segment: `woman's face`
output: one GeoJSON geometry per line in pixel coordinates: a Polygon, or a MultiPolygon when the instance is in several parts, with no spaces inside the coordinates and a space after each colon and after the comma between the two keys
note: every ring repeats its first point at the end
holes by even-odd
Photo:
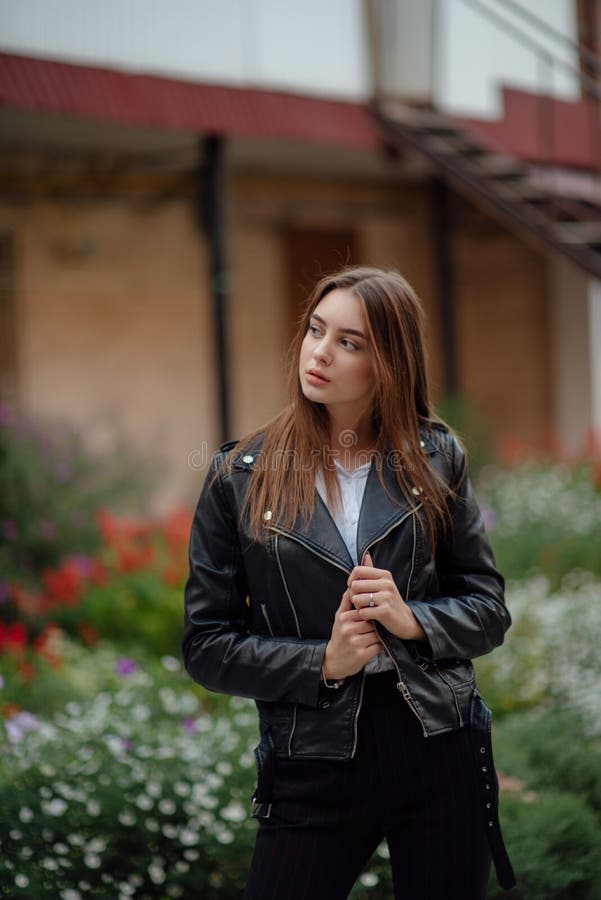
{"type": "Polygon", "coordinates": [[[319,302],[311,315],[309,327],[301,347],[299,370],[301,389],[308,399],[325,405],[332,416],[338,421],[358,422],[373,405],[374,373],[361,303],[358,297],[348,289],[334,289],[319,302]]]}

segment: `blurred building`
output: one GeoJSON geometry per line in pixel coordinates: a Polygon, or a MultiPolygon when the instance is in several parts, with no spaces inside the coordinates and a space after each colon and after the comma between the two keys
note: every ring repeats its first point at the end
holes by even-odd
{"type": "Polygon", "coordinates": [[[68,416],[100,440],[117,421],[141,448],[156,449],[168,459],[171,472],[156,503],[192,502],[209,454],[224,437],[239,437],[274,414],[282,405],[287,342],[306,291],[318,275],[348,262],[395,266],[415,285],[429,313],[431,374],[436,398],[459,391],[491,428],[498,449],[518,444],[582,453],[601,428],[601,131],[599,123],[601,22],[595,0],[306,0],[302,4],[277,0],[106,0],[101,4],[76,0],[0,0],[0,398],[35,413],[68,416]]]}

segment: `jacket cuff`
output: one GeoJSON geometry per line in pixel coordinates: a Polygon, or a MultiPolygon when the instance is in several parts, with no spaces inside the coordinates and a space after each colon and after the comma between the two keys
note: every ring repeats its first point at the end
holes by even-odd
{"type": "Polygon", "coordinates": [[[416,644],[420,645],[420,650],[424,649],[429,657],[433,660],[444,658],[450,654],[444,652],[443,642],[437,636],[436,622],[428,608],[428,604],[424,602],[420,602],[408,601],[408,605],[418,622],[425,632],[426,640],[416,641],[416,644]]]}

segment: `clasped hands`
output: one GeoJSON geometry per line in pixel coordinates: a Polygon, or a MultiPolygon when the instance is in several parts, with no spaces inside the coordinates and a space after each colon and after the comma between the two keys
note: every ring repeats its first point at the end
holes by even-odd
{"type": "Polygon", "coordinates": [[[389,571],[374,567],[370,554],[365,552],[361,565],[355,566],[348,579],[348,585],[335,616],[331,637],[327,644],[324,657],[323,674],[326,679],[339,680],[352,675],[359,671],[384,649],[375,628],[375,622],[379,622],[392,634],[403,639],[423,639],[425,634],[412,612],[401,596],[389,571]]]}

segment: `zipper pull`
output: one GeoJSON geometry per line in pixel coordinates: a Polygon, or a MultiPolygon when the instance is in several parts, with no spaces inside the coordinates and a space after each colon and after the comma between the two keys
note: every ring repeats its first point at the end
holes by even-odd
{"type": "Polygon", "coordinates": [[[399,681],[396,686],[398,690],[402,693],[403,696],[406,701],[411,701],[411,695],[409,690],[407,686],[403,681],[399,681]]]}

